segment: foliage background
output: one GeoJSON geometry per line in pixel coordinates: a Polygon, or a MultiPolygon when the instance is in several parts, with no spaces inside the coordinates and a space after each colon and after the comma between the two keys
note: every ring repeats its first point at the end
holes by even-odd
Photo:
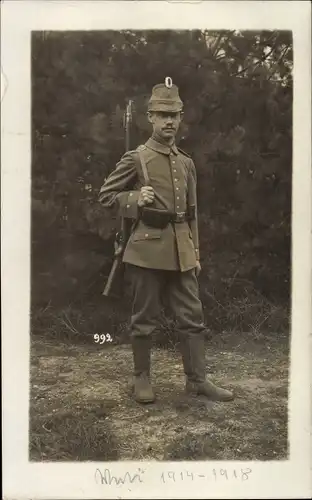
{"type": "MultiPolygon", "coordinates": [[[[198,172],[200,243],[203,270],[199,281],[208,327],[214,331],[250,331],[255,335],[286,331],[288,327],[290,288],[292,138],[292,32],[260,31],[134,31],[32,32],[32,333],[45,331],[53,335],[74,335],[82,337],[96,332],[111,331],[120,340],[127,338],[127,317],[130,301],[112,303],[100,296],[111,261],[116,221],[98,204],[97,197],[101,185],[124,151],[123,113],[129,98],[135,103],[131,141],[133,148],[148,138],[150,131],[146,118],[146,101],[153,85],[170,75],[179,88],[185,107],[185,116],[179,139],[180,146],[193,156],[198,172]]],[[[171,320],[163,320],[162,333],[172,333],[171,320]]]]}

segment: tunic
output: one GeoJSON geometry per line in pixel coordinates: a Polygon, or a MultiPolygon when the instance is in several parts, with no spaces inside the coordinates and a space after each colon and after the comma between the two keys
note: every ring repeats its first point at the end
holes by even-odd
{"type": "Polygon", "coordinates": [[[197,215],[196,174],[195,166],[191,158],[174,145],[170,147],[150,138],[144,146],[140,146],[141,152],[144,157],[150,181],[149,185],[155,190],[155,202],[150,207],[167,210],[171,212],[186,212],[189,206],[195,206],[195,218],[191,221],[187,221],[180,223],[169,223],[166,228],[160,229],[146,226],[138,217],[138,201],[141,187],[145,185],[138,149],[126,152],[117,164],[115,169],[108,177],[101,188],[99,195],[99,200],[105,207],[113,207],[117,205],[121,216],[137,221],[124,251],[123,262],[145,268],[176,271],[178,270],[183,272],[194,268],[199,257],[199,245],[197,215]]]}

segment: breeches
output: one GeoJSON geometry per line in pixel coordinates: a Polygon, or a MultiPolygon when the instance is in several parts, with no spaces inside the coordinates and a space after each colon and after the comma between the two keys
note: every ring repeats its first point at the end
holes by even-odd
{"type": "Polygon", "coordinates": [[[169,309],[170,312],[177,322],[177,326],[178,330],[182,335],[203,334],[205,330],[202,306],[199,296],[198,283],[194,268],[186,272],[176,271],[166,271],[143,268],[129,264],[127,269],[131,285],[133,303],[132,307],[131,326],[131,336],[148,336],[155,330],[158,324],[158,320],[162,305],[169,309]]]}

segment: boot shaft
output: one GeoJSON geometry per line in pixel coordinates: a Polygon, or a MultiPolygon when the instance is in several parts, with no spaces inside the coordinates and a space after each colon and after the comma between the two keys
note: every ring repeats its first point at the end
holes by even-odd
{"type": "Polygon", "coordinates": [[[150,336],[141,336],[139,337],[132,337],[132,346],[133,358],[134,372],[134,376],[138,376],[143,373],[150,375],[151,359],[151,350],[152,344],[150,336]]]}
{"type": "Polygon", "coordinates": [[[151,350],[151,340],[150,335],[146,337],[133,337],[132,340],[133,362],[134,366],[133,391],[135,400],[140,403],[150,403],[154,401],[155,397],[150,382],[150,372],[151,350]]]}
{"type": "Polygon", "coordinates": [[[206,375],[205,343],[203,335],[195,335],[186,335],[181,341],[180,348],[182,356],[184,371],[187,379],[193,381],[197,383],[201,383],[205,381],[206,375]]]}
{"type": "Polygon", "coordinates": [[[181,344],[182,357],[184,366],[184,370],[187,378],[186,385],[186,393],[197,395],[197,396],[202,395],[212,400],[219,401],[231,401],[234,396],[232,392],[217,386],[213,382],[206,378],[205,340],[203,336],[195,335],[186,337],[181,344]]]}

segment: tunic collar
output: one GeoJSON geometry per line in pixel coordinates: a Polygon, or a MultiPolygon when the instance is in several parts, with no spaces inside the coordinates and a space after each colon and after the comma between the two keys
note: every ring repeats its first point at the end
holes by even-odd
{"type": "Polygon", "coordinates": [[[168,155],[172,152],[176,155],[178,154],[178,150],[175,144],[174,143],[171,147],[160,143],[151,137],[152,138],[149,138],[145,144],[147,147],[159,153],[165,154],[168,155]]]}

